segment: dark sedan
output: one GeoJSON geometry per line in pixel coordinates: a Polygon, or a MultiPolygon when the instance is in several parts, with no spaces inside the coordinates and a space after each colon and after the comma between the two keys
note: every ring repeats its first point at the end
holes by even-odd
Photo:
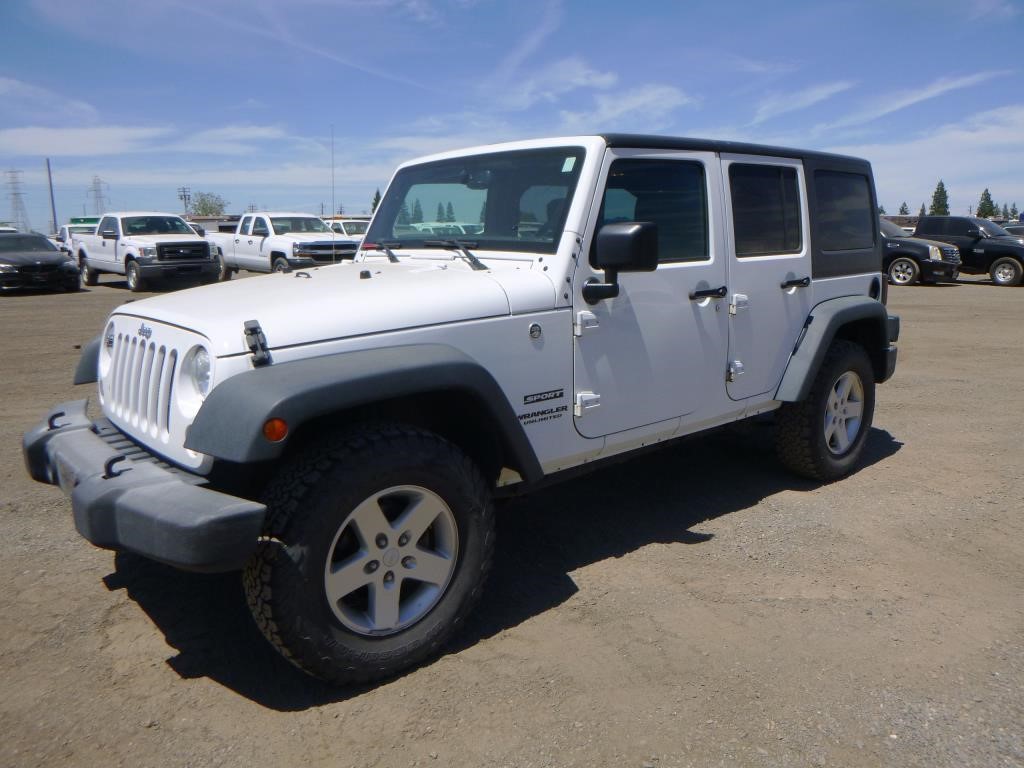
{"type": "Polygon", "coordinates": [[[75,292],[81,287],[78,266],[45,237],[41,235],[20,233],[0,233],[0,291],[5,291],[29,288],[40,289],[61,289],[75,292]]]}

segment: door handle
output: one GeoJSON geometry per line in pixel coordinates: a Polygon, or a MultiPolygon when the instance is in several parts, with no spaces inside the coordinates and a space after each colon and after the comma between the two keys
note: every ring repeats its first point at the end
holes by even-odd
{"type": "Polygon", "coordinates": [[[717,288],[693,291],[689,293],[689,300],[698,300],[706,298],[724,298],[727,294],[727,286],[721,286],[717,288]]]}
{"type": "Polygon", "coordinates": [[[249,245],[253,244],[253,239],[252,241],[251,239],[247,241],[249,245]]]}
{"type": "Polygon", "coordinates": [[[810,277],[806,275],[805,277],[788,280],[780,284],[781,290],[786,290],[790,288],[803,287],[808,287],[810,284],[810,277]]]}
{"type": "Polygon", "coordinates": [[[234,241],[235,244],[238,244],[240,241],[237,237],[234,241]]]}

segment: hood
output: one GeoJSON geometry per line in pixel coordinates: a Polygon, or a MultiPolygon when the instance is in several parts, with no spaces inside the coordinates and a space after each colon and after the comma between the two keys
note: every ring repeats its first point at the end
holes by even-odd
{"type": "Polygon", "coordinates": [[[314,233],[304,232],[290,232],[277,236],[298,242],[329,242],[333,241],[340,242],[344,242],[351,239],[337,233],[327,232],[314,233]]]}
{"type": "Polygon", "coordinates": [[[990,237],[985,239],[984,243],[989,243],[989,242],[1001,245],[1015,247],[1019,248],[1024,246],[1024,238],[1010,234],[1012,235],[1004,236],[990,237]]]}
{"type": "Polygon", "coordinates": [[[516,312],[552,309],[555,301],[554,285],[543,273],[517,269],[473,272],[461,262],[394,263],[369,262],[340,264],[243,279],[189,289],[123,305],[116,313],[164,322],[198,332],[210,340],[215,356],[248,353],[242,324],[250,319],[258,321],[271,349],[334,339],[504,315],[516,312]]]}
{"type": "Polygon", "coordinates": [[[160,243],[177,242],[205,242],[205,239],[195,234],[183,233],[171,233],[167,234],[131,234],[123,236],[122,240],[129,240],[133,242],[150,243],[156,244],[160,243]]]}
{"type": "Polygon", "coordinates": [[[68,257],[65,253],[58,251],[21,251],[17,252],[4,252],[0,253],[0,263],[10,264],[17,266],[33,265],[37,263],[42,264],[60,264],[68,261],[68,257]]]}
{"type": "Polygon", "coordinates": [[[893,246],[898,247],[901,245],[913,244],[927,246],[935,246],[941,250],[946,249],[955,248],[957,247],[947,242],[936,241],[917,236],[911,236],[907,237],[886,237],[886,245],[891,247],[893,246]]]}

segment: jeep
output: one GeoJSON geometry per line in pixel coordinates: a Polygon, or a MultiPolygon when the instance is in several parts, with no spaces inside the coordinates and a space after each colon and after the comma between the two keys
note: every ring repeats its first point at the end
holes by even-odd
{"type": "Polygon", "coordinates": [[[617,134],[525,141],[439,154],[400,166],[388,187],[354,261],[214,285],[123,305],[84,349],[74,381],[97,384],[102,417],[90,421],[84,399],[57,405],[23,440],[30,475],[69,494],[76,528],[90,543],[198,571],[241,570],[247,600],[262,634],[290,661],[309,674],[343,685],[388,677],[437,653],[480,599],[495,544],[494,502],[712,428],[771,413],[782,465],[818,481],[834,481],[855,469],[872,425],[876,386],[894,373],[899,322],[888,314],[872,170],[864,160],[815,152],[707,140],[617,134]],[[410,211],[443,205],[475,231],[464,238],[411,227],[410,211]]]}

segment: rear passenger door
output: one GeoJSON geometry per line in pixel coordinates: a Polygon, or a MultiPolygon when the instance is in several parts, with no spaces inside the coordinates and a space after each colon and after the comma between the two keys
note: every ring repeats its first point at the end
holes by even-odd
{"type": "Polygon", "coordinates": [[[811,262],[806,187],[802,162],[792,159],[722,154],[722,164],[727,212],[729,348],[727,371],[727,393],[732,400],[739,400],[773,392],[779,383],[811,306],[811,262]]]}

